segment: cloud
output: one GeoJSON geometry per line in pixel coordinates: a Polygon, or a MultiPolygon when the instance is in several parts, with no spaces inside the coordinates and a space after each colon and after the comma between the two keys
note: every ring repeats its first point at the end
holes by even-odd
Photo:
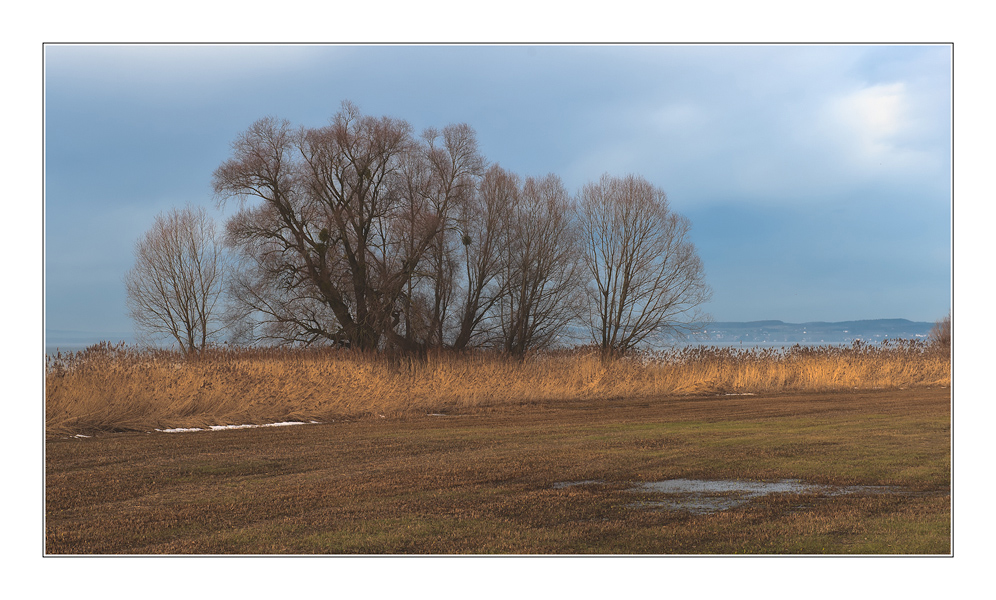
{"type": "Polygon", "coordinates": [[[871,187],[901,186],[918,192],[924,202],[944,201],[949,180],[949,81],[944,47],[877,47],[829,47],[665,48],[632,55],[615,65],[603,65],[607,73],[627,73],[626,81],[640,82],[600,101],[590,111],[591,121],[611,122],[576,145],[567,173],[569,181],[595,177],[602,172],[639,172],[667,190],[674,200],[691,204],[739,202],[768,206],[821,205],[862,194],[871,187]]]}
{"type": "Polygon", "coordinates": [[[945,166],[943,141],[939,144],[934,135],[939,115],[928,115],[929,105],[913,96],[909,86],[902,81],[867,86],[831,98],[824,108],[824,133],[836,150],[846,161],[848,167],[866,175],[890,176],[899,175],[921,176],[926,172],[934,173],[945,166]]]}
{"type": "Polygon", "coordinates": [[[849,110],[854,116],[856,123],[867,137],[867,141],[875,148],[888,144],[891,139],[908,127],[906,87],[903,82],[878,85],[860,90],[845,97],[839,101],[845,110],[849,110]]]}

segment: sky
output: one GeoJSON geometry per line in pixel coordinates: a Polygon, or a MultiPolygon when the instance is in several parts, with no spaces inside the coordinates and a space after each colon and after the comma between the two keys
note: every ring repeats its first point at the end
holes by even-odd
{"type": "Polygon", "coordinates": [[[666,191],[673,211],[686,215],[714,297],[704,308],[717,321],[780,320],[794,322],[895,318],[935,322],[951,310],[952,146],[952,51],[950,45],[677,45],[655,44],[565,45],[48,45],[44,49],[44,200],[45,328],[109,334],[131,333],[123,277],[133,264],[134,245],[161,212],[188,204],[206,207],[221,224],[232,209],[219,210],[211,191],[212,172],[231,155],[231,142],[259,117],[275,116],[305,127],[323,126],[348,99],[365,114],[406,119],[416,130],[465,122],[475,129],[484,157],[524,176],[559,175],[572,193],[604,174],[639,174],[666,191]]]}

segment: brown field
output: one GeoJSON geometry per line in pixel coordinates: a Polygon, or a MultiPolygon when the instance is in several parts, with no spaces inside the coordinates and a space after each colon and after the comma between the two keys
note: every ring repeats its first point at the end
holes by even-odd
{"type": "MultiPolygon", "coordinates": [[[[366,396],[353,406],[319,397],[297,409],[277,392],[310,389],[311,382],[268,380],[282,363],[201,366],[157,367],[157,373],[173,373],[177,403],[210,372],[212,387],[252,394],[252,382],[239,382],[238,374],[252,373],[265,388],[253,401],[274,393],[271,419],[332,417],[317,425],[171,434],[136,431],[72,438],[73,425],[53,418],[52,402],[65,409],[63,392],[48,388],[50,438],[46,443],[46,554],[213,554],[490,553],[511,554],[853,554],[951,554],[950,441],[950,387],[928,387],[936,373],[910,389],[854,390],[848,377],[851,367],[831,369],[842,390],[742,392],[727,376],[724,392],[650,393],[655,385],[668,386],[663,366],[658,381],[623,383],[621,373],[587,362],[580,382],[560,374],[577,396],[556,397],[553,372],[534,374],[536,390],[528,391],[529,365],[493,365],[521,375],[502,393],[527,399],[500,403],[495,397],[415,395],[410,406],[366,396]],[[791,479],[831,485],[895,486],[887,491],[836,495],[787,493],[764,496],[737,507],[708,514],[648,508],[637,503],[661,499],[628,491],[634,484],[675,478],[768,481],[791,479]],[[577,390],[609,390],[642,385],[647,393],[609,398],[577,390]],[[598,481],[592,485],[558,486],[578,481],[598,481]],[[384,410],[384,418],[361,415],[384,410]]],[[[206,392],[151,417],[145,404],[117,428],[125,431],[151,419],[164,425],[193,424],[263,415],[253,407],[210,411],[201,407],[214,395],[206,392]]],[[[140,398],[141,381],[125,385],[120,375],[107,375],[122,387],[115,399],[140,398]]],[[[359,361],[350,368],[328,365],[329,373],[356,373],[372,365],[359,361]]],[[[433,390],[448,390],[445,368],[437,367],[433,390]]],[[[85,427],[97,429],[102,422],[93,417],[85,427]]],[[[346,377],[341,385],[360,385],[346,377]]]]}

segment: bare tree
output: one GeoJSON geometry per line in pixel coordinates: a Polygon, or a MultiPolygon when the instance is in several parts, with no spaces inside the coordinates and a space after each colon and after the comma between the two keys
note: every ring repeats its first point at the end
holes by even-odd
{"type": "Polygon", "coordinates": [[[945,351],[950,350],[952,339],[951,318],[950,314],[935,323],[930,332],[928,338],[930,345],[945,351]]]}
{"type": "Polygon", "coordinates": [[[396,256],[394,244],[382,226],[382,220],[396,208],[395,181],[400,158],[411,146],[410,127],[405,121],[361,117],[355,107],[346,103],[327,128],[292,131],[288,122],[267,118],[256,122],[233,145],[233,156],[214,172],[214,190],[221,199],[235,196],[243,202],[241,212],[228,223],[227,241],[244,255],[250,255],[255,266],[263,271],[255,279],[265,285],[280,285],[279,294],[260,292],[254,300],[291,300],[282,303],[254,302],[246,308],[265,314],[273,326],[267,333],[275,337],[288,328],[292,335],[276,339],[287,343],[301,338],[302,321],[292,305],[300,300],[318,299],[327,315],[313,324],[335,322],[335,330],[317,326],[314,336],[331,342],[345,340],[358,349],[376,349],[393,315],[393,303],[403,284],[400,273],[410,271],[417,259],[396,256]],[[247,206],[248,198],[262,199],[262,204],[247,206]]]}
{"type": "Polygon", "coordinates": [[[447,345],[449,329],[454,328],[452,311],[458,290],[458,265],[461,218],[475,204],[476,188],[485,162],[478,149],[474,131],[465,124],[449,125],[441,131],[431,128],[424,131],[418,151],[410,154],[403,171],[407,207],[402,220],[405,242],[413,252],[422,237],[415,232],[424,232],[427,224],[436,232],[408,285],[404,312],[406,339],[415,339],[414,331],[420,332],[419,346],[437,348],[447,345]]]}
{"type": "Polygon", "coordinates": [[[496,303],[501,349],[508,354],[521,357],[531,350],[552,346],[569,323],[577,317],[578,299],[578,250],[569,197],[560,179],[552,174],[542,179],[527,178],[515,198],[512,210],[508,213],[507,236],[504,246],[503,268],[498,277],[503,293],[496,303]]]}
{"type": "Polygon", "coordinates": [[[136,262],[125,278],[129,314],[134,321],[141,337],[149,341],[171,337],[187,354],[201,351],[222,329],[216,310],[223,288],[226,271],[221,245],[216,236],[214,223],[203,208],[188,207],[181,210],[174,209],[157,217],[152,227],[136,245],[136,262]]]}
{"type": "Polygon", "coordinates": [[[642,178],[630,175],[622,179],[604,175],[599,182],[586,185],[581,192],[577,208],[584,262],[590,281],[587,291],[587,324],[593,340],[606,355],[623,353],[635,347],[652,334],[665,331],[681,333],[693,322],[706,318],[698,309],[710,298],[711,292],[705,282],[703,266],[689,237],[690,223],[686,218],[671,212],[665,193],[642,178]]]}
{"type": "Polygon", "coordinates": [[[256,336],[290,343],[343,342],[363,351],[389,346],[412,350],[439,343],[450,297],[452,268],[445,235],[456,206],[463,200],[482,164],[472,130],[466,126],[449,126],[442,133],[430,130],[419,140],[413,138],[410,125],[402,120],[362,116],[354,105],[346,102],[327,127],[292,131],[288,122],[268,118],[258,121],[233,144],[233,156],[214,172],[214,189],[221,201],[234,196],[243,202],[241,211],[228,223],[227,240],[244,258],[234,297],[241,308],[236,317],[266,325],[256,336]],[[428,287],[427,303],[419,296],[428,287]],[[249,198],[263,201],[250,207],[249,198]]]}

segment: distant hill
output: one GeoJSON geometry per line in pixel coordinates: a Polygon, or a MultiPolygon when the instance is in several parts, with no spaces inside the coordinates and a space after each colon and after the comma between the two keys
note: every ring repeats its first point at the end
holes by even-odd
{"type": "Polygon", "coordinates": [[[838,322],[823,322],[791,323],[775,320],[744,322],[714,322],[695,325],[696,333],[689,342],[731,344],[735,343],[750,344],[848,344],[857,338],[870,343],[878,343],[888,338],[917,339],[926,339],[935,323],[910,321],[905,319],[876,319],[838,322]]]}

